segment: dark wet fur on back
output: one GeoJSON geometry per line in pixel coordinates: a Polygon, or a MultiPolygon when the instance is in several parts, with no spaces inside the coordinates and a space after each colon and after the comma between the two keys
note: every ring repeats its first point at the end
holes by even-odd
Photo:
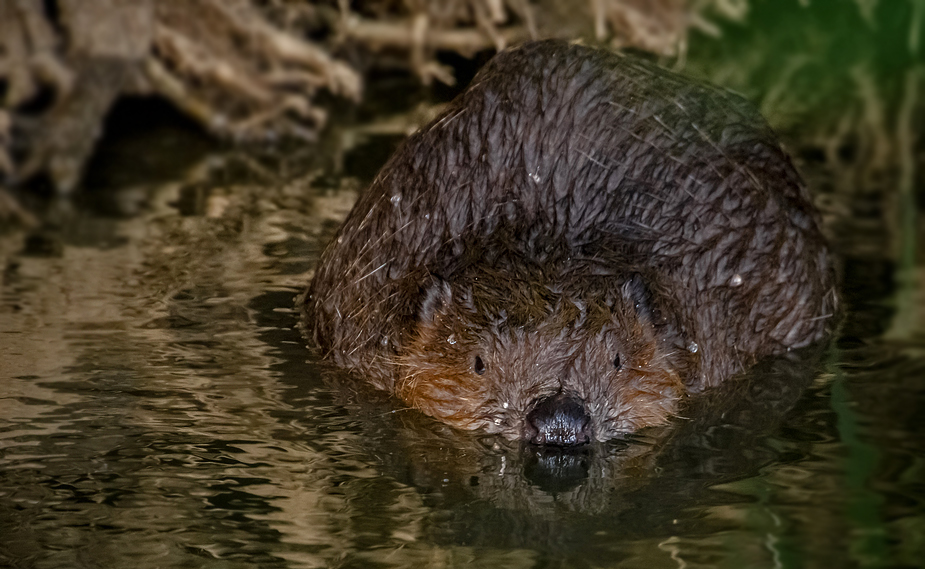
{"type": "Polygon", "coordinates": [[[591,418],[593,437],[602,440],[667,420],[684,394],[716,385],[762,357],[820,341],[833,328],[836,303],[832,265],[805,187],[768,126],[749,103],[732,93],[666,71],[635,58],[549,40],[498,54],[438,120],[407,140],[360,199],[324,256],[305,299],[305,325],[327,357],[428,413],[461,428],[480,428],[515,438],[525,435],[525,417],[539,400],[562,392],[582,402],[591,418]]]}

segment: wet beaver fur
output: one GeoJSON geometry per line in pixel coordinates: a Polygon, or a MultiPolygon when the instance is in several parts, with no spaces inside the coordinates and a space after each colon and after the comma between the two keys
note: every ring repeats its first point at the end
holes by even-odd
{"type": "Polygon", "coordinates": [[[821,341],[831,330],[837,302],[830,256],[804,185],[770,128],[748,102],[733,93],[678,75],[634,57],[556,41],[542,41],[497,54],[442,116],[404,142],[360,199],[325,252],[304,299],[304,325],[326,357],[425,413],[461,429],[477,429],[539,444],[565,446],[609,439],[670,420],[683,396],[718,384],[763,357],[821,341]]]}

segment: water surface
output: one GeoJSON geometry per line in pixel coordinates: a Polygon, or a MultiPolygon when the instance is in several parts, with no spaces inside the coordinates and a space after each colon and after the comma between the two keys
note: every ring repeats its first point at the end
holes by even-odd
{"type": "Polygon", "coordinates": [[[321,367],[299,333],[293,300],[306,284],[322,247],[354,200],[364,174],[333,175],[329,164],[284,177],[234,154],[201,155],[164,180],[125,174],[133,162],[104,154],[91,180],[100,187],[78,203],[51,203],[47,226],[32,232],[7,232],[0,239],[0,397],[0,565],[15,567],[645,567],[917,567],[925,557],[925,290],[924,230],[916,224],[897,254],[894,225],[871,197],[840,197],[828,224],[840,254],[848,316],[832,348],[766,363],[742,381],[695,404],[674,427],[566,457],[546,455],[485,436],[453,432],[321,367]]]}

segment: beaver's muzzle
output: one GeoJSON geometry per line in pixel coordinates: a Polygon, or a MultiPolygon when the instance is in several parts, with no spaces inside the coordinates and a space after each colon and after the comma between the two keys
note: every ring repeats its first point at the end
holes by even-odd
{"type": "Polygon", "coordinates": [[[524,438],[531,443],[539,445],[547,445],[563,447],[581,445],[591,442],[591,432],[590,417],[586,412],[581,401],[575,397],[560,392],[551,396],[538,400],[531,411],[527,414],[524,430],[524,438]]]}

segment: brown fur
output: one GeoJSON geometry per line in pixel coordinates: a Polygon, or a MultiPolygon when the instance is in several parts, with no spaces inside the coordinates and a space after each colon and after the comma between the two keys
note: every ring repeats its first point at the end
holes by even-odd
{"type": "MultiPolygon", "coordinates": [[[[532,43],[497,55],[440,118],[405,142],[360,199],[321,261],[305,299],[305,326],[328,358],[426,413],[462,429],[481,429],[514,438],[529,436],[529,414],[556,393],[582,409],[560,417],[577,425],[589,417],[591,437],[604,440],[668,421],[684,394],[715,386],[762,358],[824,340],[833,328],[837,304],[831,260],[805,187],[773,133],[749,103],[729,92],[677,75],[632,57],[554,41],[532,43]]],[[[543,421],[560,421],[555,409],[543,421]]]]}
{"type": "MultiPolygon", "coordinates": [[[[479,266],[471,279],[457,276],[453,286],[437,282],[433,307],[425,307],[422,320],[402,357],[397,394],[412,406],[462,429],[478,428],[516,438],[524,429],[524,420],[533,402],[564,390],[587,403],[595,432],[607,436],[665,423],[684,392],[681,376],[691,373],[690,354],[672,340],[672,332],[639,315],[629,281],[613,292],[606,278],[583,280],[580,292],[562,282],[544,282],[541,271],[519,263],[523,276],[512,267],[490,270],[479,266]],[[476,357],[482,358],[482,374],[475,372],[476,357]],[[620,357],[620,368],[613,362],[620,357]]],[[[576,266],[555,273],[570,274],[581,269],[576,266]]]]}

